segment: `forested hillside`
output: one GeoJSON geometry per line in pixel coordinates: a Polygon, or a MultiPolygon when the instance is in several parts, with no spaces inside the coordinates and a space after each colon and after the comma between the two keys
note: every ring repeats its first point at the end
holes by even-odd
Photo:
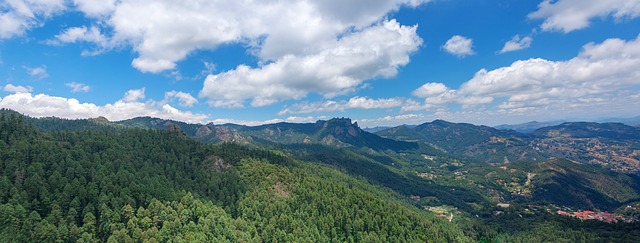
{"type": "Polygon", "coordinates": [[[0,116],[0,238],[5,242],[118,242],[137,241],[164,242],[168,241],[201,242],[231,241],[260,242],[291,241],[302,242],[355,241],[443,242],[450,241],[462,242],[471,240],[456,225],[398,199],[397,194],[386,189],[374,186],[331,169],[323,165],[301,162],[275,152],[250,149],[230,144],[208,145],[164,131],[107,127],[74,131],[55,129],[45,131],[32,127],[29,120],[13,112],[1,111],[0,116]]]}
{"type": "Polygon", "coordinates": [[[548,210],[567,206],[618,211],[636,217],[640,178],[561,160],[510,163],[506,165],[492,165],[478,161],[468,161],[421,143],[402,143],[354,130],[358,127],[340,120],[330,121],[337,124],[280,124],[259,127],[223,126],[234,129],[246,142],[209,144],[210,140],[198,140],[197,133],[205,127],[221,127],[186,124],[152,118],[142,118],[124,122],[110,122],[105,119],[70,120],[55,118],[31,118],[3,109],[0,113],[0,236],[1,242],[177,242],[459,242],[632,241],[640,240],[640,229],[637,222],[587,222],[560,216],[548,210]],[[331,136],[350,146],[320,143],[318,138],[331,136]],[[277,142],[286,138],[308,136],[316,142],[277,142]]]}

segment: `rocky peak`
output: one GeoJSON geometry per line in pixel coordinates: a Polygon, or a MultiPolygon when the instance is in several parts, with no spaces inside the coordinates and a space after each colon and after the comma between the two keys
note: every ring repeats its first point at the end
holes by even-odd
{"type": "Polygon", "coordinates": [[[172,134],[174,134],[182,138],[187,138],[187,136],[185,132],[176,124],[174,123],[168,122],[167,125],[167,130],[172,134]]]}
{"type": "Polygon", "coordinates": [[[316,122],[316,126],[326,130],[331,134],[338,137],[348,136],[351,137],[356,137],[363,131],[359,127],[357,123],[352,123],[352,120],[350,118],[346,118],[334,118],[330,120],[326,121],[320,121],[316,122]]]}
{"type": "Polygon", "coordinates": [[[103,116],[100,116],[96,118],[91,119],[95,122],[102,123],[108,123],[109,121],[108,119],[103,116]]]}

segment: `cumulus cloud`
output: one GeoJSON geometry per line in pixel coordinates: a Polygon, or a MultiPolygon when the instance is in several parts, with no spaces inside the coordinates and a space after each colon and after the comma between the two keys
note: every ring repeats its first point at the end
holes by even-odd
{"type": "Polygon", "coordinates": [[[473,44],[473,40],[469,38],[463,36],[457,35],[455,35],[448,40],[446,42],[442,47],[444,50],[450,53],[459,57],[463,57],[471,55],[473,55],[476,53],[472,50],[473,44]]]}
{"type": "Polygon", "coordinates": [[[141,89],[128,90],[122,99],[122,101],[131,103],[132,102],[136,102],[140,100],[145,98],[145,88],[141,88],[141,89]]]}
{"type": "Polygon", "coordinates": [[[72,83],[67,83],[65,84],[66,86],[71,88],[72,89],[71,91],[72,93],[83,92],[87,92],[90,90],[90,86],[80,83],[74,82],[70,82],[72,83]]]}
{"type": "Polygon", "coordinates": [[[336,101],[330,100],[322,102],[308,103],[299,103],[285,108],[278,113],[278,115],[291,114],[298,114],[323,112],[345,111],[347,109],[382,109],[398,107],[402,106],[404,100],[400,98],[389,98],[373,99],[365,97],[361,97],[355,96],[346,101],[336,101]]]}
{"type": "Polygon", "coordinates": [[[515,35],[510,41],[506,42],[504,46],[499,52],[499,54],[503,54],[503,53],[515,51],[529,48],[530,47],[533,40],[531,37],[527,36],[522,38],[518,35],[515,35]]]}
{"type": "Polygon", "coordinates": [[[544,19],[540,29],[547,31],[562,31],[566,33],[576,30],[585,28],[589,26],[590,22],[593,18],[600,17],[612,16],[617,20],[637,18],[640,14],[640,1],[636,0],[609,0],[605,1],[601,0],[545,0],[538,5],[538,10],[529,14],[528,17],[531,19],[544,19]]]}
{"type": "Polygon", "coordinates": [[[138,100],[144,96],[144,89],[129,90],[124,98],[114,103],[101,106],[91,103],[82,103],[76,99],[39,94],[34,95],[28,92],[19,92],[0,98],[0,107],[5,108],[12,109],[25,114],[36,117],[46,117],[53,116],[72,119],[83,118],[89,118],[103,116],[110,120],[122,120],[142,116],[148,116],[176,120],[193,123],[205,123],[209,118],[207,115],[178,110],[168,104],[164,104],[152,101],[142,102],[138,100]]]}
{"type": "Polygon", "coordinates": [[[417,96],[415,97],[426,98],[432,96],[443,94],[449,90],[445,84],[434,82],[430,82],[432,83],[426,83],[417,89],[412,92],[412,95],[417,96]]]}
{"type": "Polygon", "coordinates": [[[165,100],[169,100],[176,99],[178,100],[180,105],[184,107],[193,107],[194,104],[198,103],[198,100],[188,93],[175,91],[165,92],[165,100]]]}
{"type": "Polygon", "coordinates": [[[428,121],[429,117],[423,114],[401,114],[403,115],[390,116],[386,116],[377,118],[359,119],[357,121],[360,125],[365,127],[388,126],[396,126],[402,124],[420,124],[428,121]]]}
{"type": "Polygon", "coordinates": [[[0,39],[8,39],[17,36],[21,36],[27,31],[42,24],[44,20],[52,16],[61,12],[66,9],[65,0],[42,0],[38,1],[28,0],[12,0],[8,1],[0,1],[0,39]]]}
{"type": "MultiPolygon", "coordinates": [[[[299,56],[318,53],[340,36],[351,31],[365,29],[384,18],[390,13],[403,6],[416,7],[429,1],[426,0],[378,0],[364,1],[312,0],[303,1],[291,0],[280,1],[230,0],[217,1],[199,0],[187,1],[153,0],[73,0],[75,7],[86,15],[96,20],[96,25],[104,31],[88,30],[79,41],[92,42],[102,49],[104,42],[91,40],[88,36],[98,37],[95,33],[110,33],[107,43],[111,45],[130,45],[138,55],[132,61],[133,66],[143,72],[155,73],[175,69],[178,62],[194,51],[213,49],[224,44],[244,44],[262,61],[277,60],[289,55],[299,56]],[[166,33],[171,33],[169,39],[166,33]]],[[[82,31],[84,27],[72,27],[60,35],[70,31],[82,31]]]]}
{"type": "Polygon", "coordinates": [[[69,43],[86,42],[90,43],[95,44],[96,48],[92,50],[85,50],[80,54],[83,56],[93,56],[101,54],[111,48],[115,45],[105,36],[101,33],[99,28],[95,26],[88,28],[85,26],[80,27],[74,27],[68,28],[61,33],[56,35],[53,39],[46,41],[47,44],[54,45],[60,45],[69,43]]]}
{"type": "Polygon", "coordinates": [[[398,68],[408,63],[410,55],[418,49],[422,42],[416,31],[417,26],[402,26],[395,20],[385,20],[389,14],[403,7],[416,7],[425,3],[429,0],[377,0],[365,1],[309,0],[304,1],[292,0],[277,1],[235,0],[210,1],[206,0],[182,1],[160,0],[111,0],[107,1],[85,0],[73,0],[73,6],[90,18],[89,26],[71,26],[49,40],[49,44],[61,44],[83,42],[94,45],[94,49],[83,50],[82,55],[97,55],[116,47],[131,46],[136,55],[130,65],[143,72],[157,73],[167,71],[176,74],[177,63],[195,51],[214,49],[222,45],[233,44],[244,45],[258,60],[258,66],[239,65],[234,69],[215,74],[210,67],[199,97],[206,98],[211,106],[232,108],[243,107],[248,99],[252,106],[266,106],[285,99],[299,99],[312,92],[320,94],[327,98],[351,93],[369,79],[394,77],[398,68]]]}
{"type": "Polygon", "coordinates": [[[44,65],[37,67],[33,67],[23,66],[24,69],[28,71],[26,72],[31,76],[38,79],[42,79],[48,77],[48,74],[47,69],[45,65],[44,65]]]}
{"type": "Polygon", "coordinates": [[[430,83],[414,91],[414,95],[426,99],[422,106],[426,109],[442,109],[451,104],[470,105],[489,105],[500,99],[501,103],[494,106],[503,113],[511,113],[553,110],[557,111],[573,109],[588,113],[601,112],[613,111],[622,107],[633,108],[640,100],[634,99],[637,95],[640,84],[640,53],[640,36],[634,40],[608,39],[601,43],[591,43],[584,45],[582,51],[574,58],[564,61],[553,61],[537,58],[516,61],[509,66],[498,68],[490,71],[483,69],[477,72],[472,79],[463,84],[457,91],[447,87],[445,92],[428,92],[432,86],[439,91],[444,90],[443,85],[430,83]]]}
{"type": "Polygon", "coordinates": [[[255,126],[267,124],[271,124],[283,122],[296,123],[307,123],[315,121],[314,117],[310,116],[306,117],[300,117],[292,116],[285,119],[274,118],[276,119],[262,120],[263,121],[254,120],[239,120],[235,119],[221,118],[215,119],[211,121],[215,124],[229,124],[227,123],[236,124],[250,126],[255,126]]]}
{"type": "Polygon", "coordinates": [[[398,107],[402,105],[402,99],[398,98],[380,99],[370,99],[366,97],[352,97],[347,103],[347,108],[364,109],[384,109],[389,108],[398,107]]]}
{"type": "Polygon", "coordinates": [[[17,86],[12,84],[8,84],[4,86],[3,90],[7,92],[18,93],[28,93],[32,91],[34,89],[30,86],[17,86]]]}
{"type": "Polygon", "coordinates": [[[90,17],[98,18],[99,17],[103,17],[111,13],[115,10],[116,6],[116,0],[73,0],[73,2],[81,12],[90,17]]]}
{"type": "Polygon", "coordinates": [[[305,97],[308,93],[329,94],[355,88],[360,85],[366,80],[378,77],[391,77],[397,74],[399,67],[405,65],[409,62],[409,56],[421,45],[422,40],[416,33],[416,26],[410,27],[401,25],[394,20],[390,20],[376,25],[359,32],[352,33],[334,42],[324,50],[312,55],[288,55],[256,69],[242,64],[233,70],[214,75],[209,75],[206,79],[199,97],[208,98],[210,105],[218,107],[242,107],[245,100],[251,100],[251,105],[255,107],[270,105],[281,100],[290,99],[299,99],[305,97]]]}

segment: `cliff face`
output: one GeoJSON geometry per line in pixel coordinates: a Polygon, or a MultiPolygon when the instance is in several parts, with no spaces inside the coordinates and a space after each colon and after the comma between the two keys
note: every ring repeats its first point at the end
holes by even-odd
{"type": "Polygon", "coordinates": [[[215,126],[213,123],[209,123],[209,124],[200,127],[196,129],[196,134],[194,135],[198,138],[201,138],[210,135],[213,131],[214,128],[215,130],[215,126]]]}
{"type": "Polygon", "coordinates": [[[168,122],[166,126],[168,131],[172,134],[176,135],[182,138],[187,138],[187,136],[185,132],[176,124],[174,123],[168,122]]]}
{"type": "Polygon", "coordinates": [[[356,137],[363,131],[359,127],[357,123],[352,123],[352,120],[348,118],[336,118],[326,121],[317,121],[316,126],[321,126],[321,133],[322,129],[331,135],[338,138],[346,136],[351,137],[356,137]]]}

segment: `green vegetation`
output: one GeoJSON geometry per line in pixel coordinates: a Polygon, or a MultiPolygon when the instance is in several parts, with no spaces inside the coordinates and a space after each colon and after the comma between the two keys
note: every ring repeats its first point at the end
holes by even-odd
{"type": "Polygon", "coordinates": [[[4,242],[75,242],[182,241],[186,242],[245,241],[251,242],[268,241],[325,242],[329,241],[406,242],[460,242],[471,241],[457,226],[400,200],[394,192],[367,183],[336,171],[326,166],[298,161],[275,152],[251,149],[232,144],[208,145],[163,131],[138,129],[56,130],[44,131],[30,126],[25,118],[16,114],[2,111],[0,116],[0,239],[4,242]]]}
{"type": "MultiPolygon", "coordinates": [[[[515,162],[507,164],[489,164],[480,160],[470,160],[441,150],[448,144],[432,146],[423,142],[400,142],[366,133],[346,119],[337,119],[315,124],[277,124],[254,127],[231,125],[196,125],[151,118],[140,118],[114,123],[104,119],[70,120],[54,118],[34,119],[3,109],[0,114],[0,242],[370,242],[637,242],[640,237],[639,223],[607,223],[560,216],[528,205],[570,206],[576,209],[611,210],[634,217],[638,216],[640,192],[640,177],[558,159],[536,162],[515,162]],[[220,142],[227,138],[244,145],[229,143],[207,144],[202,142],[220,142]],[[326,143],[328,137],[335,139],[333,143],[326,143]]],[[[397,131],[411,135],[411,128],[401,127],[397,131]]]]}

